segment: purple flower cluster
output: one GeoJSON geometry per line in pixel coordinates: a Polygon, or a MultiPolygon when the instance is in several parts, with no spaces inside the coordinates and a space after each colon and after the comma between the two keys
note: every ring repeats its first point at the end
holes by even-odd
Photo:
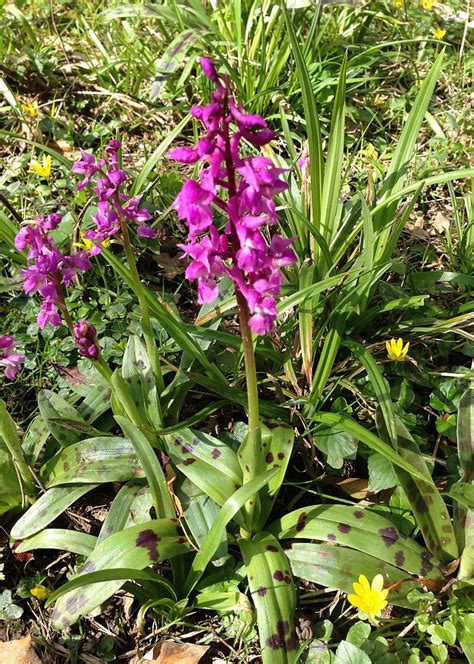
{"type": "Polygon", "coordinates": [[[216,279],[226,274],[232,279],[237,290],[243,297],[251,314],[249,322],[252,331],[260,335],[271,332],[277,315],[276,302],[282,283],[281,268],[296,262],[296,255],[289,245],[293,241],[274,234],[268,242],[263,233],[266,226],[278,222],[274,197],[288,187],[280,177],[284,170],[276,167],[271,160],[262,156],[241,156],[241,142],[244,140],[259,149],[276,136],[261,116],[245,113],[232,96],[228,77],[217,73],[212,62],[204,57],[200,61],[204,73],[216,86],[209,105],[192,107],[191,114],[203,124],[207,132],[194,147],[180,147],[170,153],[169,157],[184,164],[203,163],[198,180],[189,180],[184,184],[173,205],[180,219],[186,221],[189,233],[187,245],[179,245],[191,260],[186,271],[186,279],[198,281],[199,303],[214,301],[218,293],[216,279]],[[224,211],[228,220],[223,229],[218,229],[214,220],[214,208],[224,211]]]}
{"type": "Polygon", "coordinates": [[[16,340],[11,336],[0,336],[0,366],[4,367],[4,376],[8,379],[13,381],[25,360],[25,356],[23,354],[13,353],[13,350],[17,344],[16,340]]]}
{"type": "Polygon", "coordinates": [[[104,159],[98,161],[94,155],[81,150],[81,158],[72,167],[72,172],[83,175],[85,179],[76,187],[80,191],[90,183],[92,178],[97,175],[96,185],[93,189],[98,199],[98,211],[93,219],[96,227],[87,231],[84,236],[96,244],[90,251],[90,255],[98,255],[102,249],[102,244],[108,240],[120,230],[120,219],[126,219],[133,222],[137,225],[137,233],[139,237],[156,238],[156,233],[147,223],[151,218],[150,212],[143,208],[139,208],[142,196],[129,197],[120,190],[126,181],[127,177],[124,171],[119,167],[118,154],[121,143],[117,140],[110,140],[105,150],[104,159]]]}
{"type": "Polygon", "coordinates": [[[84,320],[73,324],[73,335],[75,344],[78,346],[80,355],[90,360],[97,360],[100,352],[97,342],[96,330],[93,325],[84,320]]]}
{"type": "Polygon", "coordinates": [[[23,287],[26,294],[31,294],[38,291],[43,299],[37,321],[39,326],[42,330],[48,323],[54,326],[59,326],[61,322],[58,305],[61,301],[62,296],[61,292],[62,284],[69,285],[74,275],[78,273],[87,271],[90,267],[90,262],[85,251],[81,251],[69,256],[62,254],[56,246],[51,234],[61,221],[61,216],[54,212],[46,217],[40,216],[36,217],[34,225],[28,225],[21,228],[15,239],[15,246],[17,250],[22,251],[29,247],[27,255],[27,268],[19,270],[24,279],[23,287]]]}

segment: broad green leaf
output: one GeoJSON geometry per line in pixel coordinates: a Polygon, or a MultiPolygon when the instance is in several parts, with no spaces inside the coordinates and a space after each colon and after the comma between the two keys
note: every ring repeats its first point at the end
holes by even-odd
{"type": "Polygon", "coordinates": [[[76,409],[64,399],[50,390],[42,390],[38,396],[38,404],[41,415],[51,434],[60,444],[63,448],[76,443],[84,438],[82,431],[74,431],[70,426],[66,427],[61,424],[61,420],[63,419],[69,422],[75,422],[87,426],[85,420],[81,417],[76,409]]]}
{"type": "Polygon", "coordinates": [[[167,446],[167,452],[181,471],[187,477],[219,505],[224,503],[242,483],[242,472],[235,452],[225,443],[210,435],[189,429],[182,429],[163,437],[167,446]]]}
{"type": "Polygon", "coordinates": [[[125,417],[116,416],[116,420],[123,431],[132,443],[136,453],[136,456],[140,461],[150,487],[157,516],[160,518],[164,517],[173,518],[176,514],[173,502],[162,467],[157,457],[156,452],[146,437],[140,432],[138,428],[125,417]]]}
{"type": "Polygon", "coordinates": [[[87,485],[56,487],[50,489],[43,494],[15,524],[12,529],[10,534],[13,539],[22,539],[30,536],[38,532],[46,527],[73,503],[84,495],[98,486],[98,484],[87,484],[87,485]]]}
{"type": "Polygon", "coordinates": [[[100,437],[83,440],[60,451],[41,468],[41,477],[47,487],[63,484],[77,483],[79,481],[86,483],[101,483],[127,480],[144,477],[144,470],[130,440],[118,437],[100,437]]]}
{"type": "MultiPolygon", "coordinates": [[[[473,485],[474,458],[474,390],[471,386],[461,397],[457,420],[457,443],[459,459],[461,470],[461,480],[466,484],[473,485]]],[[[469,570],[474,574],[474,527],[474,509],[467,508],[458,501],[454,506],[454,526],[460,549],[464,548],[468,550],[461,561],[461,568],[462,578],[468,578],[469,570]],[[470,565],[466,566],[467,559],[471,561],[470,565]]]]}
{"type": "Polygon", "coordinates": [[[15,551],[19,553],[40,549],[54,549],[62,551],[66,551],[85,556],[90,555],[94,549],[97,542],[97,538],[88,534],[71,530],[61,529],[45,529],[38,533],[21,541],[15,551]]]}
{"type": "MultiPolygon", "coordinates": [[[[18,478],[21,482],[22,486],[22,493],[26,499],[26,494],[35,494],[35,488],[33,484],[33,479],[24,455],[15,422],[7,411],[4,401],[0,399],[0,448],[7,451],[18,472],[18,478]]],[[[24,498],[21,503],[25,503],[24,498]]]]}
{"type": "MultiPolygon", "coordinates": [[[[130,568],[141,570],[157,562],[188,552],[190,547],[180,528],[178,519],[158,519],[134,526],[111,535],[96,547],[74,579],[88,573],[123,568],[130,568]]],[[[105,581],[84,586],[67,592],[58,599],[52,617],[53,626],[57,629],[65,629],[75,623],[79,619],[107,600],[122,587],[124,579],[114,581],[105,581]]]]}
{"type": "Polygon", "coordinates": [[[125,350],[122,363],[122,376],[127,385],[130,397],[133,400],[143,424],[149,423],[152,428],[159,429],[161,425],[159,414],[161,410],[161,406],[158,399],[157,389],[150,361],[145,346],[136,335],[131,335],[128,341],[125,350]]]}
{"type": "Polygon", "coordinates": [[[362,649],[347,641],[341,641],[338,646],[335,655],[334,664],[372,664],[371,658],[362,649]]]}
{"type": "Polygon", "coordinates": [[[221,508],[198,552],[193,561],[184,586],[184,594],[189,594],[198,582],[219,546],[225,533],[227,525],[236,515],[242,508],[246,502],[256,495],[262,487],[266,485],[277,473],[279,469],[274,469],[261,474],[240,488],[230,497],[226,501],[221,508]]]}
{"type": "Polygon", "coordinates": [[[360,508],[356,505],[352,506],[334,505],[319,505],[298,509],[282,517],[269,526],[268,530],[279,540],[286,539],[314,539],[349,547],[375,556],[379,559],[404,570],[410,574],[426,578],[441,578],[440,562],[416,542],[399,532],[391,521],[367,509],[360,508]]]}
{"type": "Polygon", "coordinates": [[[159,76],[155,80],[152,86],[150,97],[153,100],[160,97],[160,93],[170,76],[175,73],[185,58],[189,50],[200,37],[199,33],[194,29],[190,30],[185,30],[177,35],[173,40],[157,63],[156,68],[159,76]]]}
{"type": "Polygon", "coordinates": [[[245,612],[248,616],[248,622],[250,623],[252,619],[252,606],[247,596],[241,592],[235,591],[211,591],[206,591],[198,594],[194,600],[193,607],[200,609],[205,609],[219,612],[219,614],[228,612],[237,613],[245,612]]]}
{"type": "Polygon", "coordinates": [[[257,523],[259,528],[263,528],[276,500],[278,493],[283,482],[293,449],[294,435],[294,430],[289,427],[278,426],[270,427],[262,424],[261,428],[262,436],[262,453],[265,459],[266,469],[279,468],[278,472],[260,492],[260,512],[257,523]]]}
{"type": "Polygon", "coordinates": [[[25,455],[29,462],[34,466],[50,434],[50,432],[40,413],[31,422],[26,432],[22,442],[22,448],[25,455]]]}
{"type": "MultiPolygon", "coordinates": [[[[349,548],[327,544],[301,543],[295,543],[286,553],[289,559],[294,576],[316,583],[320,586],[337,589],[345,593],[353,593],[353,582],[358,581],[359,575],[364,575],[370,580],[380,573],[384,578],[384,587],[407,580],[407,573],[373,556],[349,548]]],[[[413,608],[406,598],[406,593],[413,588],[413,583],[407,582],[396,586],[388,595],[387,601],[392,604],[409,608],[413,608]]]]}
{"type": "MultiPolygon", "coordinates": [[[[187,478],[184,478],[180,485],[176,488],[176,492],[182,507],[184,519],[189,530],[198,547],[202,544],[219,512],[219,505],[215,502],[203,491],[187,478]]],[[[217,550],[215,556],[216,560],[220,559],[227,555],[228,550],[227,545],[227,538],[225,535],[217,550]]]]}
{"type": "Polygon", "coordinates": [[[369,456],[367,464],[369,477],[368,490],[375,493],[394,487],[398,485],[398,479],[396,474],[390,461],[380,454],[375,452],[369,456]]]}
{"type": "Polygon", "coordinates": [[[107,515],[102,525],[97,541],[100,542],[104,539],[112,534],[121,530],[150,520],[150,511],[153,505],[150,489],[141,482],[131,481],[122,486],[112,502],[107,515]]]}
{"type": "Polygon", "coordinates": [[[416,468],[413,464],[407,461],[398,454],[385,442],[346,415],[335,413],[326,413],[318,412],[314,414],[313,419],[327,425],[340,427],[342,431],[349,433],[372,449],[380,453],[397,466],[404,469],[411,475],[419,479],[425,479],[420,470],[416,468]]]}
{"type": "MultiPolygon", "coordinates": [[[[418,446],[399,417],[396,417],[396,427],[398,442],[398,453],[404,460],[417,470],[417,474],[407,473],[402,465],[395,466],[395,471],[400,483],[406,494],[429,551],[443,562],[448,562],[458,557],[458,549],[456,539],[450,517],[445,504],[432,478],[427,465],[418,446]]],[[[385,427],[385,423],[377,411],[376,415],[377,425],[381,434],[384,438],[388,437],[385,427]]]]}
{"type": "Polygon", "coordinates": [[[276,538],[267,532],[260,532],[251,539],[240,539],[239,544],[243,557],[253,601],[256,608],[261,650],[263,661],[275,664],[292,664],[298,662],[298,639],[295,625],[296,603],[296,590],[286,555],[276,538]]]}

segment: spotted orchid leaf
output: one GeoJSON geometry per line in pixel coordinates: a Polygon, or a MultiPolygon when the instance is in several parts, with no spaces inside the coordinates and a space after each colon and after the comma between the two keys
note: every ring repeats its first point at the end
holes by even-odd
{"type": "Polygon", "coordinates": [[[87,426],[87,423],[75,408],[63,398],[50,390],[42,390],[38,396],[38,405],[41,415],[51,434],[63,448],[78,442],[85,437],[84,433],[79,430],[73,430],[71,426],[63,426],[60,421],[64,419],[69,422],[75,422],[87,426]]]}
{"type": "Polygon", "coordinates": [[[46,529],[34,535],[21,541],[15,552],[20,553],[40,549],[51,549],[70,552],[85,556],[90,555],[94,549],[97,542],[97,538],[86,533],[63,529],[46,529]]]}
{"type": "MultiPolygon", "coordinates": [[[[81,575],[104,570],[127,568],[142,570],[152,564],[190,551],[191,547],[181,530],[177,519],[158,519],[126,529],[112,535],[100,543],[91,554],[74,579],[81,575]]],[[[120,579],[86,585],[66,593],[58,599],[52,616],[53,626],[57,629],[64,629],[72,625],[79,619],[107,600],[124,585],[125,579],[120,579]]]]}
{"type": "Polygon", "coordinates": [[[42,495],[15,524],[12,529],[10,534],[13,539],[23,539],[31,536],[47,527],[55,519],[73,503],[85,494],[99,486],[98,484],[85,484],[77,486],[71,485],[51,488],[42,495]]]}
{"type": "Polygon", "coordinates": [[[41,476],[47,487],[80,482],[89,483],[103,483],[113,481],[122,481],[144,477],[144,471],[133,446],[128,439],[117,437],[98,437],[84,440],[69,446],[60,451],[41,468],[41,476]]]}
{"type": "Polygon", "coordinates": [[[128,387],[129,393],[137,408],[140,417],[143,422],[148,422],[153,428],[158,429],[162,426],[158,414],[160,410],[156,385],[150,361],[145,346],[136,335],[132,335],[128,341],[125,350],[122,365],[122,376],[128,387]]]}
{"type": "Polygon", "coordinates": [[[263,528],[273,506],[281,486],[284,480],[289,461],[293,450],[294,432],[290,427],[278,426],[270,427],[262,425],[261,429],[262,433],[262,449],[267,470],[273,468],[279,468],[279,471],[268,484],[260,493],[260,514],[258,518],[258,529],[263,528]]]}
{"type": "MultiPolygon", "coordinates": [[[[398,444],[398,455],[418,470],[418,476],[408,473],[400,467],[394,467],[398,479],[406,494],[426,544],[428,550],[439,558],[442,562],[446,563],[458,557],[458,549],[456,539],[450,517],[443,499],[432,479],[429,469],[418,446],[401,420],[396,415],[395,422],[398,444]]],[[[388,440],[388,436],[385,423],[379,411],[377,411],[376,418],[377,424],[381,437],[388,440]]]]}
{"type": "Polygon", "coordinates": [[[235,452],[229,445],[207,434],[189,429],[182,429],[174,433],[164,436],[168,454],[174,462],[179,470],[215,502],[222,506],[225,502],[242,484],[242,472],[235,452]]]}
{"type": "Polygon", "coordinates": [[[298,509],[284,516],[270,525],[268,529],[278,540],[287,539],[313,539],[345,546],[374,556],[411,574],[424,578],[438,579],[442,577],[441,564],[432,554],[412,539],[400,533],[391,521],[367,509],[357,507],[338,505],[319,505],[298,509]]]}
{"type": "Polygon", "coordinates": [[[298,662],[298,642],[295,626],[296,600],[296,590],[287,558],[277,539],[269,533],[261,532],[250,540],[242,539],[238,541],[243,557],[253,601],[256,608],[260,643],[263,661],[267,661],[273,664],[290,664],[298,662]]]}
{"type": "Polygon", "coordinates": [[[130,481],[123,485],[113,500],[106,517],[103,523],[97,539],[98,543],[112,534],[121,530],[150,520],[150,511],[153,505],[153,501],[149,487],[143,484],[143,481],[130,481]]]}
{"type": "Polygon", "coordinates": [[[353,593],[353,582],[357,581],[360,575],[364,575],[369,579],[380,573],[384,576],[384,588],[399,583],[389,594],[388,599],[389,603],[413,609],[406,597],[407,592],[413,589],[418,582],[416,578],[411,579],[405,572],[373,556],[348,548],[329,544],[301,543],[295,543],[286,552],[291,565],[292,572],[296,576],[324,587],[335,589],[347,593],[353,593]]]}

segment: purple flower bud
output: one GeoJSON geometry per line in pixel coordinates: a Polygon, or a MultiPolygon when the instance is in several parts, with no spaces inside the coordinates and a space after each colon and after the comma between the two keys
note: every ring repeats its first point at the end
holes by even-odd
{"type": "Polygon", "coordinates": [[[95,327],[85,320],[74,323],[73,332],[74,342],[78,347],[80,355],[88,359],[93,361],[98,359],[100,352],[97,342],[95,327]]]}
{"type": "Polygon", "coordinates": [[[216,82],[218,81],[218,76],[213,63],[210,59],[203,57],[199,57],[198,59],[204,74],[210,80],[216,82]]]}

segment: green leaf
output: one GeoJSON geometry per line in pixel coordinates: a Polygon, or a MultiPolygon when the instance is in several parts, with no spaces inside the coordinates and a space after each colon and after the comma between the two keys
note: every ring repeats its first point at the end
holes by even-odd
{"type": "Polygon", "coordinates": [[[354,436],[335,427],[318,427],[317,434],[314,439],[315,446],[326,455],[328,464],[333,468],[338,469],[342,468],[345,459],[354,459],[356,456],[358,444],[354,436]]]}
{"type": "Polygon", "coordinates": [[[115,419],[125,434],[131,441],[145,473],[151,492],[157,516],[164,517],[173,518],[176,514],[174,506],[162,468],[155,451],[148,440],[134,424],[124,417],[116,416],[115,419]]]}
{"type": "Polygon", "coordinates": [[[38,533],[21,541],[15,551],[19,553],[40,549],[52,549],[71,552],[80,555],[87,556],[93,551],[97,542],[97,538],[89,534],[63,529],[45,529],[38,533]]]}
{"type": "Polygon", "coordinates": [[[177,466],[177,468],[217,504],[222,505],[242,483],[242,472],[235,452],[225,443],[205,433],[188,429],[182,429],[163,437],[167,447],[167,452],[177,466]]]}
{"type": "Polygon", "coordinates": [[[371,664],[371,658],[362,650],[348,641],[341,641],[336,651],[334,664],[371,664]]]}
{"type": "Polygon", "coordinates": [[[50,390],[42,390],[38,396],[38,405],[41,415],[51,434],[60,444],[63,447],[79,442],[84,436],[82,432],[78,430],[74,431],[70,426],[63,426],[60,420],[65,420],[69,422],[75,422],[87,426],[87,424],[74,407],[57,394],[50,390]]]}
{"type": "Polygon", "coordinates": [[[129,395],[136,407],[139,414],[140,419],[144,424],[148,423],[153,429],[160,429],[161,423],[159,416],[161,409],[158,398],[157,389],[150,361],[145,346],[136,335],[131,335],[128,341],[125,350],[122,363],[122,376],[127,385],[129,395]]]}
{"type": "Polygon", "coordinates": [[[419,479],[424,479],[423,474],[410,463],[397,454],[390,446],[374,434],[363,427],[347,416],[335,413],[326,413],[318,412],[314,414],[313,419],[320,422],[334,427],[338,427],[342,430],[350,434],[373,450],[380,453],[397,466],[402,468],[407,471],[410,475],[419,479]]]}
{"type": "Polygon", "coordinates": [[[99,484],[88,484],[86,485],[58,487],[52,488],[45,492],[14,525],[10,534],[13,539],[23,539],[31,536],[43,529],[66,510],[69,506],[88,492],[96,488],[99,484]]]}
{"type": "MultiPolygon", "coordinates": [[[[187,552],[191,549],[181,530],[177,519],[158,519],[126,529],[112,535],[100,543],[91,554],[84,565],[71,581],[75,581],[84,574],[106,570],[129,568],[141,570],[152,564],[187,552]]],[[[75,623],[79,619],[110,598],[123,585],[124,579],[114,581],[106,581],[83,586],[67,592],[58,599],[52,617],[53,626],[57,629],[65,629],[75,623]]],[[[53,594],[51,601],[56,598],[53,594]]]]}
{"type": "Polygon", "coordinates": [[[10,621],[15,620],[21,617],[23,613],[23,608],[15,605],[12,598],[12,594],[11,590],[4,590],[0,595],[0,621],[10,621]]]}
{"type": "Polygon", "coordinates": [[[144,471],[130,440],[118,437],[98,437],[80,441],[61,450],[41,468],[41,476],[47,487],[63,484],[77,483],[78,481],[86,483],[101,483],[127,480],[144,476],[144,471]]]}
{"type": "Polygon", "coordinates": [[[397,486],[398,482],[397,476],[390,461],[380,454],[375,452],[368,457],[368,469],[369,477],[368,490],[375,493],[397,486]]]}
{"type": "MultiPolygon", "coordinates": [[[[417,474],[406,473],[403,467],[396,466],[395,471],[400,483],[406,494],[429,551],[436,556],[443,562],[448,562],[458,557],[458,549],[451,519],[444,502],[432,478],[427,465],[418,446],[399,417],[397,415],[396,422],[398,445],[398,454],[408,463],[417,469],[417,474]]],[[[384,422],[377,411],[376,416],[377,425],[383,438],[388,438],[384,422]]]]}
{"type": "Polygon", "coordinates": [[[153,506],[153,502],[149,486],[144,486],[143,482],[131,481],[123,485],[111,503],[108,513],[102,525],[97,541],[100,542],[104,539],[112,534],[121,530],[150,520],[150,512],[153,506]]]}
{"type": "Polygon", "coordinates": [[[284,539],[314,539],[345,546],[370,554],[413,575],[439,579],[441,575],[439,561],[412,539],[403,536],[390,520],[368,509],[364,509],[357,506],[333,505],[320,505],[301,508],[285,515],[270,525],[267,529],[280,541],[284,539]]]}
{"type": "Polygon", "coordinates": [[[264,486],[278,473],[279,469],[277,468],[264,472],[240,488],[228,498],[221,508],[198,552],[193,561],[185,583],[184,594],[188,595],[199,581],[207,566],[216,552],[223,537],[228,523],[239,512],[246,502],[256,495],[260,489],[264,486]]]}
{"type": "MultiPolygon", "coordinates": [[[[383,575],[385,588],[407,578],[405,572],[373,556],[345,547],[326,544],[302,543],[295,543],[286,552],[289,559],[294,576],[313,582],[324,587],[335,588],[345,593],[353,593],[353,582],[358,581],[359,575],[365,575],[369,580],[379,573],[383,575]]],[[[406,597],[407,591],[411,589],[412,584],[406,583],[398,586],[389,593],[388,600],[391,604],[408,608],[412,608],[406,597]]]]}
{"type": "Polygon", "coordinates": [[[359,621],[351,626],[347,634],[346,638],[348,642],[358,647],[361,647],[369,637],[371,633],[371,626],[366,622],[359,621]]]}
{"type": "Polygon", "coordinates": [[[268,533],[260,532],[250,540],[240,539],[239,544],[243,557],[253,601],[256,608],[261,650],[263,660],[276,664],[290,664],[298,662],[298,639],[295,626],[296,602],[296,590],[285,553],[276,539],[268,533]]]}

